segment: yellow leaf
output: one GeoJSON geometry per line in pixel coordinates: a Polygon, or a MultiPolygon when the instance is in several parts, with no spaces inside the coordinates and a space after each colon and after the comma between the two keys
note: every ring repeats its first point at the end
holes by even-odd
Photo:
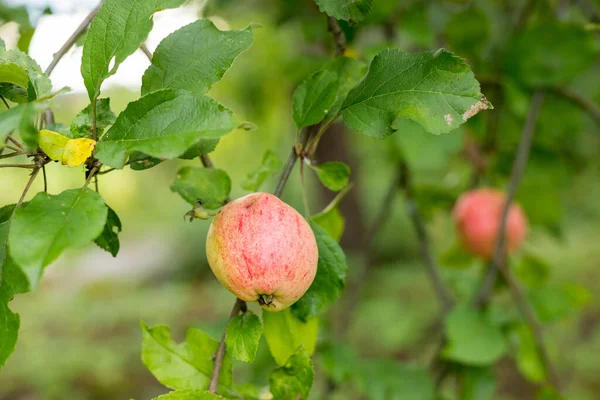
{"type": "Polygon", "coordinates": [[[97,141],[86,138],[70,139],[56,132],[45,129],[42,129],[39,134],[38,143],[40,147],[52,160],[59,161],[64,165],[71,167],[82,165],[88,157],[90,157],[97,141]]]}
{"type": "Polygon", "coordinates": [[[63,156],[61,162],[66,165],[70,167],[78,166],[84,163],[86,159],[90,157],[95,146],[96,141],[86,138],[80,138],[76,139],[70,139],[65,146],[63,156]]]}

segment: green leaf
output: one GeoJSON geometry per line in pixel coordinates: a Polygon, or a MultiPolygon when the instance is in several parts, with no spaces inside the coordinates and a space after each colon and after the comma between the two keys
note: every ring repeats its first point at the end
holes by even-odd
{"type": "Polygon", "coordinates": [[[476,311],[467,305],[462,305],[457,307],[446,317],[445,324],[445,331],[448,339],[448,343],[443,352],[443,356],[448,359],[469,365],[478,366],[484,366],[493,364],[496,361],[505,353],[507,346],[501,330],[487,321],[482,314],[476,311]]]}
{"type": "MultiPolygon", "coordinates": [[[[171,339],[169,327],[164,325],[149,327],[142,321],[141,325],[143,337],[142,352],[142,361],[159,382],[168,387],[175,390],[195,389],[206,390],[208,386],[213,367],[212,356],[216,353],[219,343],[200,330],[192,328],[188,330],[186,341],[178,344],[171,339]]],[[[232,368],[231,359],[226,355],[223,361],[219,384],[229,389],[232,384],[232,368]]]]}
{"type": "Polygon", "coordinates": [[[357,22],[363,20],[369,13],[373,4],[373,0],[315,0],[321,11],[337,19],[349,21],[351,20],[357,22]]]}
{"type": "Polygon", "coordinates": [[[27,278],[23,271],[18,267],[9,255],[8,255],[5,262],[3,270],[3,282],[7,283],[10,287],[15,295],[29,292],[31,288],[27,278]]]}
{"type": "Polygon", "coordinates": [[[301,345],[310,356],[315,350],[318,329],[318,318],[310,318],[305,322],[298,319],[287,309],[279,312],[273,312],[263,311],[264,335],[271,353],[278,364],[283,365],[301,345]]]}
{"type": "Polygon", "coordinates": [[[301,82],[294,93],[292,102],[293,118],[298,129],[315,124],[323,120],[331,108],[335,100],[339,86],[339,77],[335,72],[328,70],[321,70],[310,75],[301,82]]]}
{"type": "Polygon", "coordinates": [[[238,360],[250,363],[254,361],[256,353],[263,330],[260,320],[255,314],[250,311],[246,312],[233,318],[227,326],[226,333],[226,341],[227,349],[230,353],[232,357],[238,360]]]}
{"type": "Polygon", "coordinates": [[[91,102],[100,95],[100,87],[104,80],[115,73],[122,62],[130,55],[138,49],[140,45],[147,37],[153,26],[152,15],[159,10],[178,7],[186,0],[149,0],[140,2],[136,0],[105,0],[101,8],[91,24],[87,34],[83,48],[81,72],[91,102]]]}
{"type": "Polygon", "coordinates": [[[231,180],[225,171],[218,169],[183,167],[178,172],[175,180],[170,189],[177,193],[186,201],[191,205],[195,205],[199,199],[205,209],[217,209],[223,206],[227,199],[231,190],[231,180]]]}
{"type": "Polygon", "coordinates": [[[6,50],[5,45],[0,45],[0,82],[8,85],[3,85],[0,94],[5,95],[9,100],[21,103],[34,100],[48,96],[51,92],[52,86],[48,77],[34,60],[26,54],[21,51],[16,49],[10,50],[6,50]],[[27,92],[27,98],[23,95],[27,92]]]}
{"type": "Polygon", "coordinates": [[[585,288],[571,284],[562,284],[558,285],[550,285],[545,287],[533,289],[528,292],[528,296],[534,309],[539,319],[543,323],[547,323],[559,320],[568,316],[575,312],[590,302],[593,297],[591,293],[585,288]]]}
{"type": "Polygon", "coordinates": [[[128,154],[134,151],[139,151],[156,158],[171,159],[178,157],[203,137],[219,137],[233,130],[236,125],[235,118],[230,111],[213,100],[203,95],[195,95],[185,92],[167,89],[151,93],[130,104],[118,117],[112,126],[100,140],[96,148],[96,156],[102,163],[115,168],[123,168],[128,154]]]}
{"type": "Polygon", "coordinates": [[[444,50],[411,54],[395,49],[386,49],[379,53],[373,60],[366,76],[348,95],[342,106],[343,117],[348,127],[372,137],[381,139],[395,133],[393,123],[396,117],[410,119],[420,124],[428,131],[435,134],[445,133],[451,131],[482,110],[489,109],[490,105],[481,93],[479,84],[464,60],[444,50]]]}
{"type": "Polygon", "coordinates": [[[300,348],[286,361],[284,365],[273,370],[269,375],[270,390],[274,399],[294,399],[298,400],[307,399],[314,381],[314,371],[311,359],[304,348],[300,348]]]}
{"type": "Polygon", "coordinates": [[[467,367],[462,374],[462,391],[460,399],[463,400],[491,400],[496,390],[496,380],[493,371],[489,368],[483,368],[467,367]]]}
{"type": "Polygon", "coordinates": [[[19,34],[18,49],[25,53],[28,53],[30,43],[35,29],[31,24],[29,14],[26,7],[22,6],[14,7],[9,7],[3,4],[0,4],[0,19],[6,22],[13,21],[19,24],[19,34]]]}
{"type": "Polygon", "coordinates": [[[193,145],[182,154],[179,158],[184,159],[193,159],[198,157],[202,155],[210,153],[215,150],[216,147],[219,142],[219,138],[201,138],[197,143],[193,145]]]}
{"type": "Polygon", "coordinates": [[[8,238],[10,225],[15,205],[8,205],[0,208],[0,286],[3,281],[3,277],[4,267],[7,261],[8,253],[8,238]]]}
{"type": "Polygon", "coordinates": [[[12,312],[8,306],[8,302],[13,298],[13,291],[7,283],[3,282],[0,286],[0,368],[3,366],[8,358],[12,353],[16,345],[20,323],[20,319],[18,314],[12,312]]]}
{"type": "Polygon", "coordinates": [[[370,400],[429,400],[433,398],[434,392],[434,385],[431,377],[425,368],[414,365],[405,365],[389,360],[362,360],[359,371],[357,374],[358,386],[362,393],[366,394],[370,400]]]}
{"type": "Polygon", "coordinates": [[[350,167],[346,164],[342,162],[328,162],[315,166],[310,167],[315,170],[320,181],[328,188],[333,191],[339,191],[345,187],[348,183],[350,174],[350,167]]]}
{"type": "Polygon", "coordinates": [[[130,154],[128,162],[131,169],[137,171],[148,169],[160,164],[163,160],[153,157],[147,155],[141,152],[134,151],[130,154]]]}
{"type": "Polygon", "coordinates": [[[205,391],[197,390],[178,390],[158,397],[152,400],[212,400],[223,399],[225,398],[217,394],[205,391]]]}
{"type": "Polygon", "coordinates": [[[308,220],[316,239],[319,253],[318,262],[318,268],[314,281],[302,298],[292,305],[292,310],[295,315],[302,320],[306,320],[309,317],[318,315],[325,311],[340,295],[345,285],[344,281],[347,271],[346,259],[343,251],[335,240],[326,231],[313,221],[308,220]]]}
{"type": "Polygon", "coordinates": [[[522,83],[532,87],[547,86],[558,86],[567,84],[595,62],[598,52],[593,32],[584,30],[583,24],[563,22],[552,20],[546,20],[529,26],[522,34],[515,39],[510,41],[511,46],[505,59],[505,67],[507,71],[522,83]]]}
{"type": "Polygon", "coordinates": [[[338,242],[341,238],[344,231],[345,224],[345,220],[337,207],[333,207],[328,210],[323,210],[325,211],[311,217],[313,221],[325,230],[334,240],[338,242]]]}
{"type": "Polygon", "coordinates": [[[353,87],[357,85],[364,76],[367,69],[366,63],[357,59],[345,57],[337,57],[326,64],[322,69],[334,72],[338,77],[339,84],[335,100],[331,106],[323,122],[323,126],[327,124],[339,117],[339,113],[344,101],[353,87]]]}
{"type": "Polygon", "coordinates": [[[271,150],[267,150],[264,154],[259,168],[248,174],[246,180],[241,185],[242,188],[249,191],[257,191],[267,179],[281,171],[283,166],[277,154],[271,150]]]}
{"type": "Polygon", "coordinates": [[[6,138],[8,135],[14,132],[21,134],[28,148],[33,150],[33,149],[37,148],[37,138],[36,134],[31,135],[31,129],[35,129],[33,123],[39,112],[43,109],[45,104],[40,102],[33,102],[19,105],[11,108],[0,113],[0,149],[4,147],[6,138]]]}
{"type": "Polygon", "coordinates": [[[144,74],[142,80],[142,94],[166,88],[186,90],[204,93],[215,83],[220,80],[238,56],[252,44],[253,36],[252,27],[239,31],[220,31],[210,20],[202,19],[185,26],[174,32],[161,41],[153,55],[151,65],[144,74]]]}
{"type": "Polygon", "coordinates": [[[515,266],[515,272],[521,282],[527,287],[532,288],[540,287],[546,284],[550,276],[550,267],[545,260],[531,253],[525,253],[515,266]]]}
{"type": "Polygon", "coordinates": [[[537,347],[537,343],[532,331],[527,325],[523,324],[514,329],[518,336],[517,366],[522,375],[534,383],[540,383],[546,380],[546,373],[543,361],[542,361],[537,347]]]}
{"type": "MultiPolygon", "coordinates": [[[[71,123],[70,130],[72,138],[92,138],[92,108],[90,104],[78,113],[71,123]]],[[[110,108],[110,98],[96,99],[96,129],[97,137],[101,137],[105,128],[113,124],[116,118],[115,115],[110,108]]]]}
{"type": "Polygon", "coordinates": [[[114,258],[118,254],[120,247],[118,233],[122,231],[122,225],[120,219],[114,210],[107,205],[108,212],[106,222],[106,223],[102,232],[94,241],[99,247],[109,252],[114,258]]]}
{"type": "Polygon", "coordinates": [[[15,263],[20,266],[30,282],[31,287],[36,287],[41,275],[42,269],[56,259],[66,248],[80,247],[92,242],[102,231],[107,218],[107,207],[99,194],[92,190],[87,188],[63,191],[60,195],[50,195],[46,193],[39,193],[29,202],[15,211],[9,234],[9,244],[10,254],[15,263]]]}

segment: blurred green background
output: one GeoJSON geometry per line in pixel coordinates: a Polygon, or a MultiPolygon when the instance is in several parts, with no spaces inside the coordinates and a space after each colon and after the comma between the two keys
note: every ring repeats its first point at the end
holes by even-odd
{"type": "MultiPolygon", "coordinates": [[[[146,171],[119,170],[100,177],[100,191],[107,203],[119,214],[123,223],[120,253],[116,259],[95,246],[67,253],[48,269],[38,291],[15,298],[10,307],[21,315],[20,337],[15,351],[0,374],[0,400],[148,399],[166,391],[140,362],[141,334],[138,321],[169,324],[176,339],[181,340],[187,327],[197,326],[219,338],[234,297],[216,282],[206,262],[203,245],[209,221],[183,222],[189,206],[169,189],[179,166],[200,164],[198,160],[166,162],[146,171]]],[[[385,141],[375,141],[336,125],[322,142],[318,161],[342,160],[350,164],[355,187],[342,204],[347,226],[342,242],[349,259],[350,280],[365,267],[364,235],[378,210],[395,170],[398,147],[402,148],[411,168],[433,247],[442,265],[442,274],[457,295],[471,291],[481,274],[483,264],[476,262],[468,268],[457,268],[443,257],[456,240],[448,211],[457,195],[469,187],[473,171],[463,149],[471,138],[482,142],[493,112],[498,117],[496,143],[483,184],[505,187],[529,99],[528,90],[511,70],[524,58],[542,56],[531,47],[512,49],[509,29],[524,1],[376,1],[373,13],[361,29],[345,26],[351,54],[367,60],[384,46],[395,46],[410,51],[446,47],[467,58],[491,102],[503,105],[476,117],[460,130],[438,137],[427,134],[412,124],[401,122],[399,133],[385,141]],[[508,98],[498,101],[498,91],[508,98]]],[[[524,250],[543,259],[551,269],[550,285],[573,285],[573,296],[557,297],[553,320],[546,324],[547,343],[570,400],[600,399],[600,308],[596,295],[600,290],[600,132],[589,115],[557,95],[548,95],[538,122],[532,157],[518,196],[533,225],[524,250]]],[[[239,187],[249,171],[257,168],[264,151],[272,148],[284,161],[296,137],[289,104],[296,85],[309,73],[319,68],[332,52],[325,18],[305,1],[207,1],[200,13],[232,29],[257,24],[253,46],[239,57],[223,80],[211,90],[211,95],[259,128],[250,132],[236,131],[223,138],[211,157],[215,165],[227,171],[233,182],[232,198],[247,194],[239,187]]],[[[353,284],[322,326],[323,345],[339,325],[350,298],[358,303],[343,337],[363,357],[427,362],[439,343],[439,309],[419,256],[418,245],[400,193],[375,241],[371,263],[360,291],[353,284]]],[[[496,368],[498,382],[494,399],[534,399],[535,387],[518,373],[511,353],[496,368]]],[[[591,12],[575,1],[545,1],[532,18],[542,20],[551,12],[560,20],[581,24],[589,23],[591,12]]],[[[47,169],[50,193],[57,193],[84,183],[83,168],[69,169],[53,162],[47,169]]],[[[234,379],[267,385],[267,373],[274,365],[263,339],[255,367],[239,366],[234,379]]],[[[28,171],[1,169],[0,205],[14,203],[26,183],[28,171]]],[[[89,102],[85,94],[74,93],[58,98],[53,106],[57,122],[68,123],[89,102]]],[[[569,84],[590,99],[600,100],[599,64],[596,60],[569,84]]],[[[328,392],[322,373],[324,363],[317,362],[317,379],[310,398],[361,399],[349,386],[328,392]]],[[[105,91],[116,114],[139,95],[139,91],[115,87],[105,91]]],[[[332,197],[309,173],[308,190],[313,214],[325,206],[332,197]]],[[[302,210],[298,173],[296,169],[284,192],[284,200],[302,210]]],[[[502,291],[494,307],[508,315],[517,313],[502,291]]],[[[575,57],[583,51],[577,43],[553,56],[575,57]]],[[[43,189],[38,179],[28,197],[43,189]]],[[[277,175],[262,190],[273,191],[277,175]]],[[[599,49],[597,33],[591,50],[599,49]]]]}

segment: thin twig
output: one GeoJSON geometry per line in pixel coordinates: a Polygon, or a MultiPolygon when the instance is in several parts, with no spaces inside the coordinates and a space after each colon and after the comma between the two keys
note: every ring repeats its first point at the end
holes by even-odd
{"type": "Polygon", "coordinates": [[[553,92],[563,97],[571,102],[575,105],[579,107],[592,117],[597,124],[600,124],[600,107],[594,102],[572,89],[566,88],[557,88],[553,92]]]}
{"type": "Polygon", "coordinates": [[[400,165],[400,175],[399,184],[405,194],[405,198],[407,209],[418,239],[420,251],[426,270],[442,309],[444,315],[450,311],[453,306],[453,301],[439,274],[438,269],[433,257],[429,240],[422,217],[419,210],[418,204],[415,198],[409,167],[403,159],[400,165]]]}
{"type": "Polygon", "coordinates": [[[44,190],[43,190],[46,194],[47,192],[47,179],[45,167],[45,163],[44,165],[42,165],[43,178],[44,190]]]}
{"type": "Polygon", "coordinates": [[[15,210],[20,207],[24,200],[26,195],[31,187],[34,181],[38,174],[40,169],[36,168],[37,169],[34,169],[18,201],[15,207],[15,210]]]}
{"type": "Polygon", "coordinates": [[[93,177],[95,176],[99,169],[99,166],[96,165],[90,170],[85,183],[83,187],[85,190],[90,183],[93,177]]]}
{"type": "Polygon", "coordinates": [[[11,108],[7,102],[4,96],[0,95],[0,98],[8,110],[9,109],[11,108]]]}
{"type": "Polygon", "coordinates": [[[289,157],[285,165],[282,175],[274,192],[274,196],[281,197],[284,188],[295,165],[297,158],[296,148],[293,148],[289,157]]]}
{"type": "Polygon", "coordinates": [[[0,164],[0,168],[25,168],[30,169],[35,168],[38,166],[35,164],[0,164]]]}
{"type": "Polygon", "coordinates": [[[246,312],[247,306],[246,302],[237,298],[233,306],[219,345],[218,349],[215,355],[215,359],[208,389],[209,392],[216,393],[218,389],[218,383],[226,348],[225,340],[226,338],[226,329],[229,322],[241,312],[246,312]]]}
{"type": "Polygon", "coordinates": [[[7,136],[7,140],[10,141],[21,150],[24,151],[24,146],[16,139],[11,136],[7,136]]]}
{"type": "Polygon", "coordinates": [[[54,55],[52,61],[45,71],[46,75],[50,75],[58,63],[61,59],[70,49],[75,43],[78,39],[86,30],[88,26],[92,20],[96,15],[101,7],[103,2],[101,1],[99,5],[87,16],[73,33],[67,40],[59,50],[54,55]]]}
{"type": "Polygon", "coordinates": [[[509,213],[510,207],[514,199],[528,160],[532,142],[535,131],[535,126],[540,112],[544,97],[543,92],[537,91],[534,95],[522,132],[520,141],[515,159],[513,165],[504,205],[502,211],[499,230],[496,240],[495,247],[492,259],[479,291],[474,300],[474,305],[479,306],[485,304],[490,296],[497,277],[498,270],[498,266],[504,264],[506,226],[509,213]]]}
{"type": "Polygon", "coordinates": [[[152,54],[149,50],[147,46],[143,41],[140,46],[139,45],[140,50],[144,53],[150,62],[152,62],[152,54]]]}
{"type": "Polygon", "coordinates": [[[302,196],[304,205],[305,213],[306,217],[310,217],[310,212],[307,193],[305,185],[304,172],[304,163],[301,159],[300,166],[300,179],[302,196]]]}
{"type": "Polygon", "coordinates": [[[344,54],[346,47],[346,38],[344,34],[339,25],[338,21],[333,17],[327,17],[328,30],[332,35],[334,42],[335,52],[335,56],[338,57],[344,54]]]}
{"type": "Polygon", "coordinates": [[[1,155],[0,154],[0,159],[3,159],[10,158],[26,154],[25,152],[15,152],[7,154],[1,155]]]}
{"type": "Polygon", "coordinates": [[[205,168],[214,168],[213,164],[208,154],[203,154],[199,156],[202,163],[205,168]]]}

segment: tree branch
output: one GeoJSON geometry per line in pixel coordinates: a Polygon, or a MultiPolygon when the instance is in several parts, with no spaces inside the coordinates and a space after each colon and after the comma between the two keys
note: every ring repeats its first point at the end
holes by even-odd
{"type": "Polygon", "coordinates": [[[37,167],[37,165],[35,164],[0,164],[0,168],[23,168],[32,169],[37,167]]]}
{"type": "Polygon", "coordinates": [[[50,75],[58,63],[61,59],[69,50],[75,43],[82,34],[84,34],[88,26],[98,12],[102,5],[103,1],[101,1],[99,5],[94,9],[90,13],[82,22],[78,27],[58,51],[54,55],[50,65],[46,68],[45,73],[48,75],[50,75]]]}
{"type": "Polygon", "coordinates": [[[34,169],[26,185],[26,186],[15,207],[15,210],[20,207],[24,200],[26,195],[27,194],[39,172],[40,168],[35,168],[37,169],[34,169]]]}
{"type": "Polygon", "coordinates": [[[338,21],[333,17],[327,17],[327,23],[329,32],[332,34],[334,43],[335,51],[335,56],[338,57],[343,55],[345,51],[346,47],[346,38],[344,34],[339,25],[338,21]]]}
{"type": "Polygon", "coordinates": [[[146,56],[151,63],[152,61],[152,54],[145,43],[143,41],[139,48],[146,56]]]}
{"type": "MultiPolygon", "coordinates": [[[[213,366],[213,370],[211,376],[208,391],[213,393],[217,393],[219,377],[222,366],[226,348],[225,340],[226,338],[226,328],[222,335],[220,343],[216,353],[213,366]]],[[[247,308],[246,302],[237,298],[231,311],[226,327],[232,319],[236,316],[241,312],[246,312],[247,308]]]]}
{"type": "Polygon", "coordinates": [[[504,205],[502,211],[499,231],[496,240],[493,256],[486,275],[483,280],[480,290],[474,300],[474,305],[479,307],[486,303],[490,296],[497,277],[499,266],[504,264],[505,248],[505,239],[507,223],[510,207],[514,199],[528,160],[535,130],[535,126],[540,112],[544,97],[543,92],[537,91],[534,95],[525,124],[523,128],[515,159],[513,165],[504,205]]]}
{"type": "Polygon", "coordinates": [[[566,88],[557,88],[553,92],[568,100],[575,105],[579,107],[584,111],[591,117],[593,118],[596,123],[600,125],[600,107],[594,102],[572,89],[566,88]]]}
{"type": "Polygon", "coordinates": [[[438,268],[434,260],[425,226],[419,211],[418,204],[415,198],[410,171],[406,161],[402,160],[400,167],[400,176],[399,183],[405,194],[406,203],[407,209],[418,239],[420,251],[426,270],[442,309],[443,316],[450,311],[453,306],[453,301],[449,292],[446,288],[438,272],[438,268]]]}

